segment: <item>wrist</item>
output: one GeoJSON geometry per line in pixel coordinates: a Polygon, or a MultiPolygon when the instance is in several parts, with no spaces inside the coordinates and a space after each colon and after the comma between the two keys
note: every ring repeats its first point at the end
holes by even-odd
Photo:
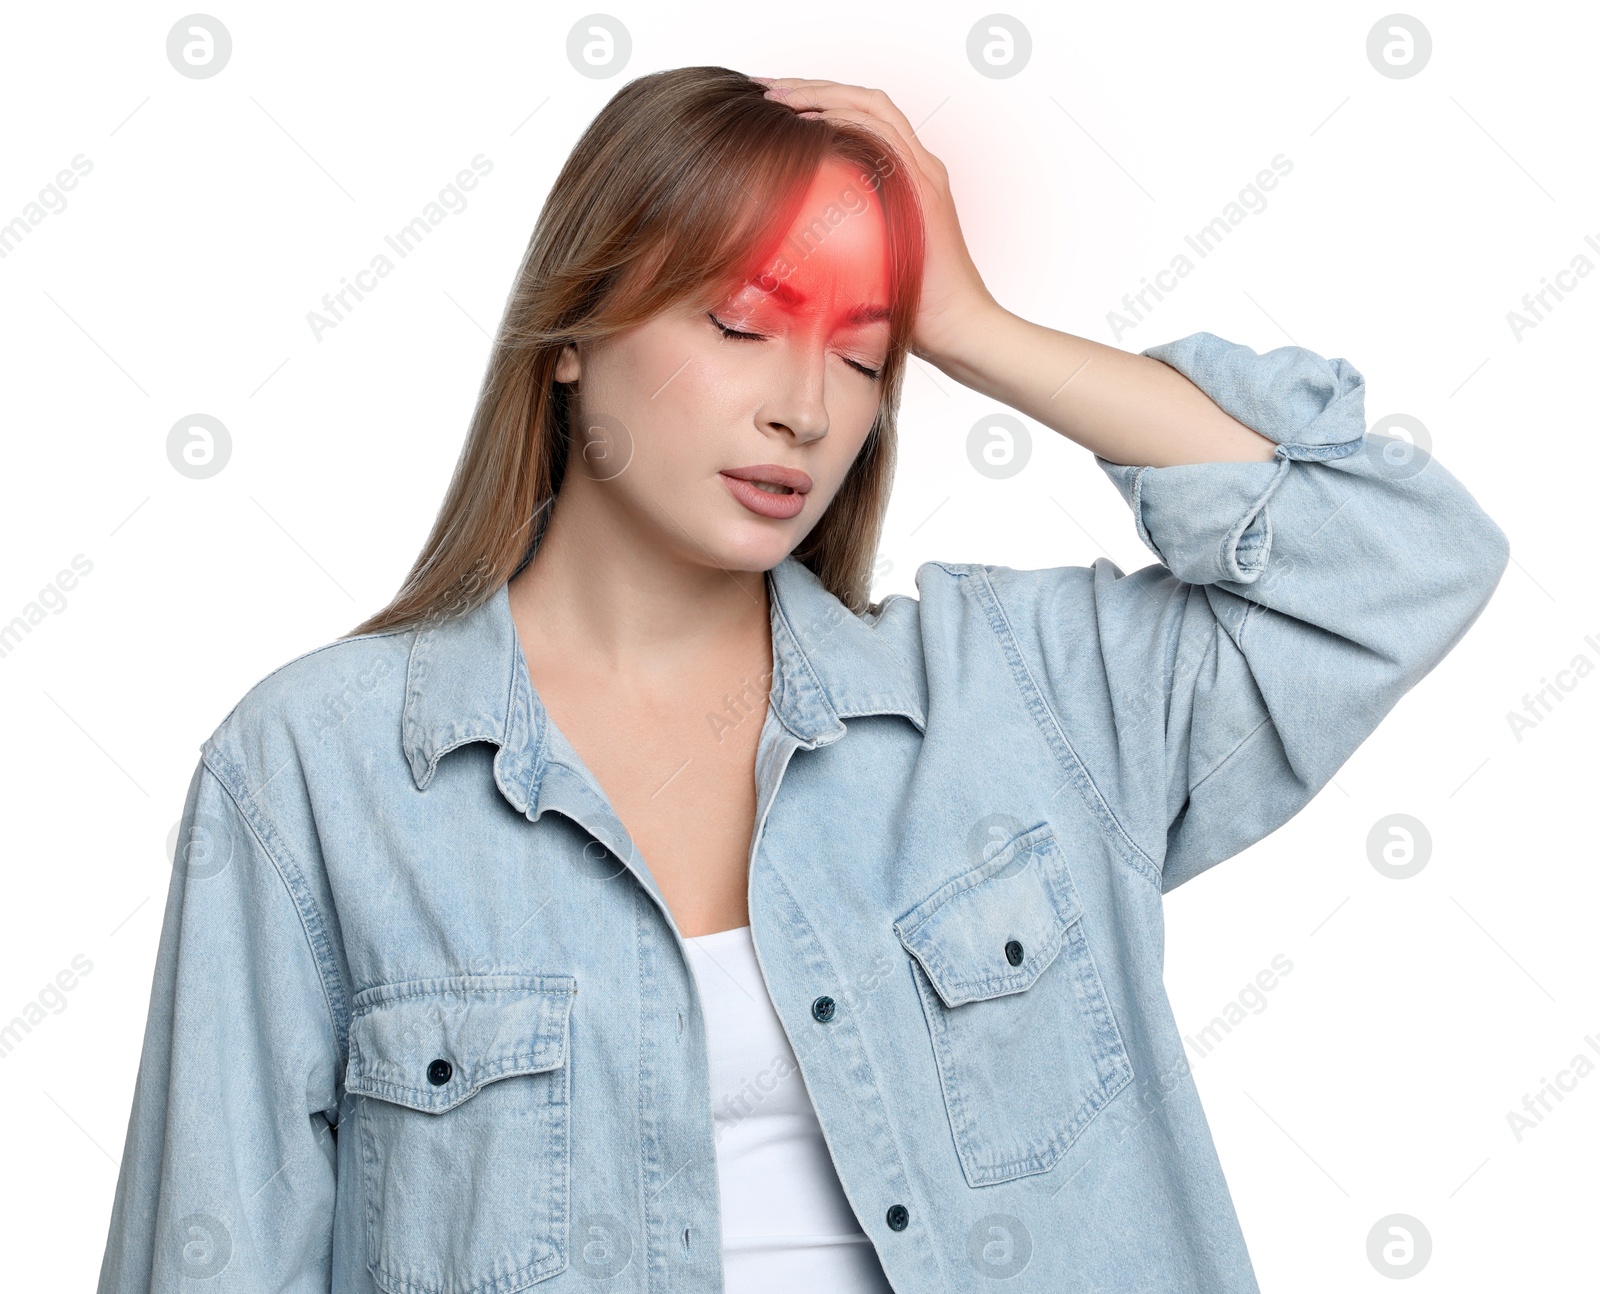
{"type": "Polygon", "coordinates": [[[969,386],[976,385],[985,369],[985,356],[995,354],[997,339],[1017,318],[986,294],[950,312],[950,324],[936,336],[919,340],[913,347],[913,353],[955,380],[969,386]]]}

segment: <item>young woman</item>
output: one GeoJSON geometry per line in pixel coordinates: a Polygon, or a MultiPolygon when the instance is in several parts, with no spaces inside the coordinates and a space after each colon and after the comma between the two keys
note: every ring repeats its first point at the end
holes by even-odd
{"type": "Polygon", "coordinates": [[[100,1294],[186,1289],[495,1294],[521,1290],[959,1292],[1020,1275],[1016,1290],[1253,1291],[1252,1269],[1162,983],[1162,895],[1290,819],[1475,620],[1506,566],[1506,539],[1458,482],[1420,449],[1365,433],[1360,373],[1292,346],[1261,354],[1202,333],[1135,356],[1021,320],[993,301],[965,250],[944,170],[881,91],[691,67],[635,79],[594,120],[556,181],[518,275],[461,460],[427,544],[395,602],[343,638],[291,661],[253,687],[206,741],[187,797],[100,1294]],[[866,600],[895,457],[895,413],[908,352],[1093,451],[1160,563],[1127,575],[1108,562],[1034,570],[936,560],[917,571],[918,595],[866,600]]]}

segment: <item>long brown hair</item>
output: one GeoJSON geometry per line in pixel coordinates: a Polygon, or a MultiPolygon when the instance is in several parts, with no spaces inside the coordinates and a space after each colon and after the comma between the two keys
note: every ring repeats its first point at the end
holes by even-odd
{"type": "Polygon", "coordinates": [[[859,168],[861,186],[878,194],[886,223],[891,341],[873,428],[829,508],[793,554],[853,612],[867,611],[871,574],[893,477],[897,410],[920,292],[924,220],[906,161],[875,133],[853,124],[799,116],[742,73],[712,66],[670,69],[639,77],[622,86],[587,128],[565,163],[540,213],[498,330],[467,437],[433,528],[397,596],[345,637],[452,618],[478,606],[527,564],[548,521],[568,458],[572,396],[553,376],[563,346],[607,338],[684,302],[714,305],[725,292],[767,263],[797,215],[815,173],[830,156],[859,168]]]}

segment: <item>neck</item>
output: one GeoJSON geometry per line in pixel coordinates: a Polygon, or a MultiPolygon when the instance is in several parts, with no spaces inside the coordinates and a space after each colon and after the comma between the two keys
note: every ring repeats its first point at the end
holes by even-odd
{"type": "Polygon", "coordinates": [[[693,562],[659,544],[634,539],[625,528],[582,508],[562,508],[559,498],[532,559],[509,584],[510,608],[525,650],[532,656],[556,657],[590,672],[653,677],[663,683],[730,652],[738,659],[770,654],[770,611],[765,571],[728,570],[709,561],[693,562]]]}

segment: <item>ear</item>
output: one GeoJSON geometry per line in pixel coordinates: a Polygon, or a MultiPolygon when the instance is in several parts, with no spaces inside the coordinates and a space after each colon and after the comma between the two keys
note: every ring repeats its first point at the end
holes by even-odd
{"type": "Polygon", "coordinates": [[[554,375],[556,381],[564,383],[577,381],[580,375],[580,365],[576,347],[570,343],[563,346],[554,375]]]}

